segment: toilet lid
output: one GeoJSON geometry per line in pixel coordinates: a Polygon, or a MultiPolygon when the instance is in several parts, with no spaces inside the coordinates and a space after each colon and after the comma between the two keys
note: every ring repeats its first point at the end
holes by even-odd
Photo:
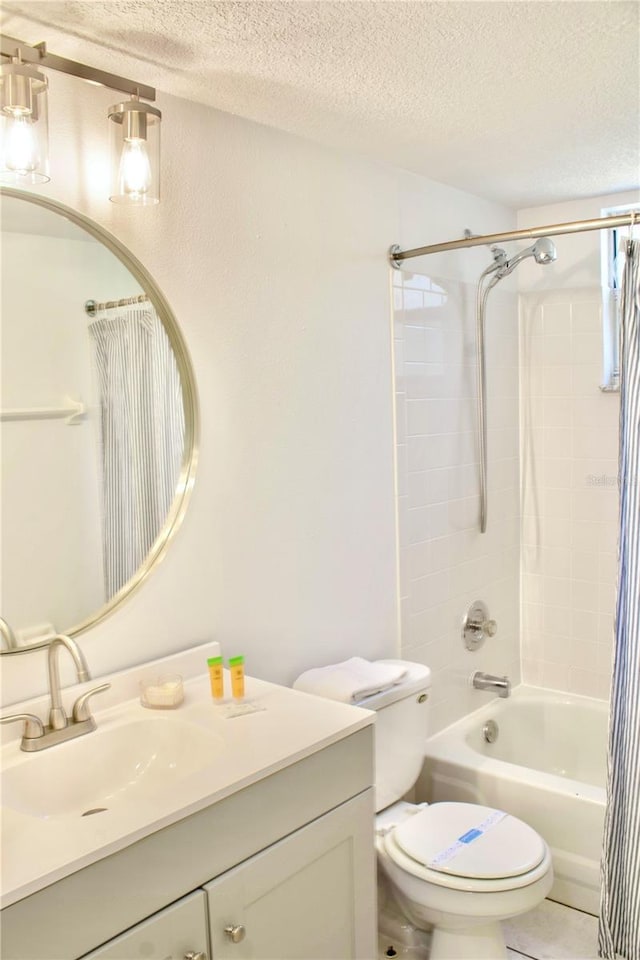
{"type": "Polygon", "coordinates": [[[394,841],[406,855],[429,869],[465,878],[484,879],[499,879],[519,876],[532,870],[540,864],[545,854],[545,843],[534,830],[522,821],[502,811],[474,804],[441,802],[433,804],[401,823],[393,832],[394,841]]]}

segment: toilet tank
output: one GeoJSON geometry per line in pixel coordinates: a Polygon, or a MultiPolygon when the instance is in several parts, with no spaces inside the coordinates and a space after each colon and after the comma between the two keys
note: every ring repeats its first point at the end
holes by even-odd
{"type": "Polygon", "coordinates": [[[388,690],[360,701],[358,706],[376,711],[375,731],[375,777],[376,811],[380,811],[402,798],[415,783],[422,768],[425,742],[428,735],[427,710],[429,689],[431,685],[431,672],[429,668],[418,663],[396,660],[382,661],[396,665],[402,664],[408,671],[403,681],[388,690]]]}

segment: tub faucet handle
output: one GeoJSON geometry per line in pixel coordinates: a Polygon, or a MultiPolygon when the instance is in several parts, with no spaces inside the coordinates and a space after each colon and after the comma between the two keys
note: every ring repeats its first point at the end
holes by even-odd
{"type": "Polygon", "coordinates": [[[497,624],[495,620],[490,619],[487,605],[481,600],[474,602],[469,608],[463,621],[462,628],[462,636],[466,648],[471,651],[478,649],[488,637],[494,637],[497,632],[497,624]]]}

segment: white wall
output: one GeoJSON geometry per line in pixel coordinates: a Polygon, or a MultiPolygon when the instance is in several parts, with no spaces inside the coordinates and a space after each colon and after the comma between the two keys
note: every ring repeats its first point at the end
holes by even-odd
{"type": "MultiPolygon", "coordinates": [[[[558,261],[544,268],[527,261],[520,268],[522,459],[522,563],[523,679],[528,682],[576,693],[606,698],[609,692],[615,598],[618,522],[617,470],[619,394],[602,393],[602,354],[601,231],[557,237],[558,261]]],[[[521,211],[517,219],[521,228],[600,217],[604,208],[638,201],[638,194],[621,194],[521,211]]]]}
{"type": "MultiPolygon", "coordinates": [[[[105,186],[106,110],[114,94],[59,76],[51,96],[52,182],[40,191],[88,214],[120,238],[150,270],[174,309],[193,359],[202,415],[199,462],[194,493],[186,517],[164,561],[134,597],[82,641],[95,675],[213,637],[222,643],[224,654],[245,653],[248,673],[288,683],[304,668],[356,654],[373,657],[398,654],[393,413],[388,246],[395,241],[406,247],[461,234],[465,226],[490,230],[511,224],[511,215],[498,205],[188,102],[163,96],[163,198],[157,209],[128,209],[108,203],[105,186]]],[[[44,664],[34,654],[2,662],[5,703],[44,687],[44,664]]],[[[452,273],[474,268],[473,257],[457,260],[452,273]]],[[[445,277],[449,260],[435,265],[445,277]]]]}

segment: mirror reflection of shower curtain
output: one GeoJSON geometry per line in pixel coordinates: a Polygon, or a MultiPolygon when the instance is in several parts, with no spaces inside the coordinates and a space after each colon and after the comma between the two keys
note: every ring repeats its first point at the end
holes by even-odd
{"type": "Polygon", "coordinates": [[[621,292],[620,355],[620,528],[618,552],[618,583],[613,671],[610,710],[607,802],[601,869],[602,889],[599,929],[599,952],[602,957],[635,960],[640,956],[640,241],[629,240],[625,242],[626,259],[621,292]]]}
{"type": "Polygon", "coordinates": [[[163,526],[174,498],[183,456],[185,424],[179,372],[166,332],[153,307],[149,304],[103,309],[89,326],[94,345],[101,406],[102,516],[106,600],[110,599],[139,569],[163,526]]]}

